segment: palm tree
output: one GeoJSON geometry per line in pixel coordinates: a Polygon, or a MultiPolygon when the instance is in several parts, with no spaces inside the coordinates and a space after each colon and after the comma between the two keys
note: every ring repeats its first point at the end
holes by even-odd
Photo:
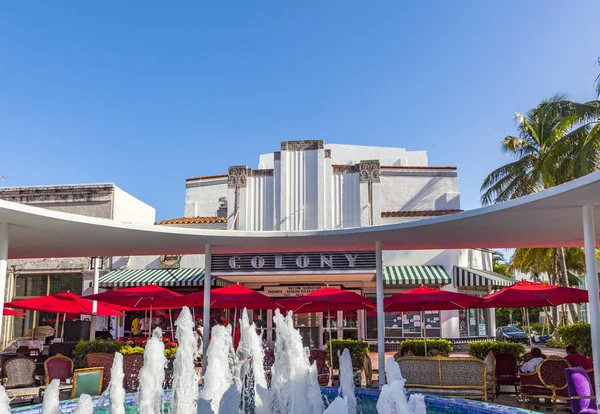
{"type": "Polygon", "coordinates": [[[492,252],[492,260],[493,272],[504,275],[509,277],[513,277],[509,271],[509,266],[503,254],[500,251],[494,250],[492,252]]]}
{"type": "MultiPolygon", "coordinates": [[[[502,149],[517,159],[494,170],[486,177],[481,187],[482,195],[481,200],[483,204],[497,203],[531,194],[587,174],[598,169],[600,158],[600,101],[594,101],[582,104],[568,101],[566,95],[554,95],[526,113],[514,115],[519,136],[507,136],[501,141],[502,149]]],[[[568,285],[568,273],[564,248],[556,251],[557,264],[560,271],[554,273],[559,284],[568,285]]],[[[569,305],[571,313],[575,318],[577,314],[575,305],[569,305]]]]}

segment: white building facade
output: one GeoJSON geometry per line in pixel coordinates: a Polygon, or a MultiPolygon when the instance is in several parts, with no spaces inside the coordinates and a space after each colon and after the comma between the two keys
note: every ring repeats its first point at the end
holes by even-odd
{"type": "MultiPolygon", "coordinates": [[[[456,168],[449,166],[429,166],[426,152],[394,148],[347,145],[326,145],[320,140],[282,142],[279,151],[259,156],[258,168],[231,166],[226,174],[187,179],[184,217],[156,223],[160,225],[252,231],[286,231],[338,229],[420,220],[461,211],[456,168]]],[[[274,298],[304,294],[326,285],[352,290],[375,299],[375,252],[338,252],[333,245],[330,252],[259,252],[241,255],[212,255],[212,275],[218,279],[215,284],[240,283],[274,298]]],[[[386,296],[424,285],[484,296],[493,288],[510,284],[505,278],[492,273],[491,253],[486,250],[418,250],[384,251],[384,290],[386,296]]],[[[495,323],[493,310],[427,312],[424,316],[418,312],[386,313],[386,339],[390,350],[396,350],[399,339],[420,337],[479,338],[494,336],[495,323]]],[[[101,280],[101,286],[109,288],[147,283],[165,276],[168,280],[165,286],[191,288],[201,286],[204,257],[200,255],[115,258],[113,272],[101,280]],[[183,274],[184,269],[196,269],[191,281],[182,276],[167,277],[164,270],[174,265],[183,274]],[[128,271],[137,271],[138,281],[128,280],[128,271]]],[[[333,338],[365,339],[375,344],[377,337],[375,312],[342,312],[329,316],[321,313],[296,315],[296,322],[307,346],[319,347],[328,339],[330,325],[333,338]]],[[[273,343],[272,311],[255,311],[253,316],[263,330],[268,345],[273,343]]]]}

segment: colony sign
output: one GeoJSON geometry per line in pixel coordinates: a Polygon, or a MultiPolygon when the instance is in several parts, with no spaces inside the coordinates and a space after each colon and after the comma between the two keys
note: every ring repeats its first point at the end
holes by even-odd
{"type": "Polygon", "coordinates": [[[373,271],[375,267],[375,251],[360,251],[358,252],[282,253],[264,254],[212,255],[212,272],[216,275],[220,273],[226,274],[237,273],[257,273],[261,272],[280,273],[305,273],[309,272],[316,273],[328,273],[373,271]]]}

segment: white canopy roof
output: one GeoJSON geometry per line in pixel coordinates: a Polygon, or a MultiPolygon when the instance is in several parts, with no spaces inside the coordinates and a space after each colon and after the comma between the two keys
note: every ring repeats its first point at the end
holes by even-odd
{"type": "Polygon", "coordinates": [[[432,249],[544,247],[583,247],[582,205],[593,205],[597,218],[595,222],[597,242],[600,235],[600,171],[557,187],[529,196],[503,203],[446,216],[404,223],[338,230],[286,232],[282,231],[258,232],[190,229],[149,225],[136,225],[60,212],[0,200],[0,222],[9,223],[9,258],[76,257],[124,255],[193,254],[204,253],[205,244],[213,245],[213,253],[331,251],[374,250],[376,241],[381,241],[385,250],[432,249]]]}

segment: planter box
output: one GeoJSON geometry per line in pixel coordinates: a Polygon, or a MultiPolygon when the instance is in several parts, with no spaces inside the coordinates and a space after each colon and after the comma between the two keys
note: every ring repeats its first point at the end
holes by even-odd
{"type": "MultiPolygon", "coordinates": [[[[128,354],[123,355],[124,385],[126,392],[133,392],[137,391],[139,386],[138,375],[143,365],[143,354],[128,354]]],[[[88,367],[104,367],[103,387],[103,391],[105,391],[109,384],[111,379],[110,371],[112,367],[114,356],[113,354],[105,353],[93,353],[86,356],[88,364],[88,367]]]]}

